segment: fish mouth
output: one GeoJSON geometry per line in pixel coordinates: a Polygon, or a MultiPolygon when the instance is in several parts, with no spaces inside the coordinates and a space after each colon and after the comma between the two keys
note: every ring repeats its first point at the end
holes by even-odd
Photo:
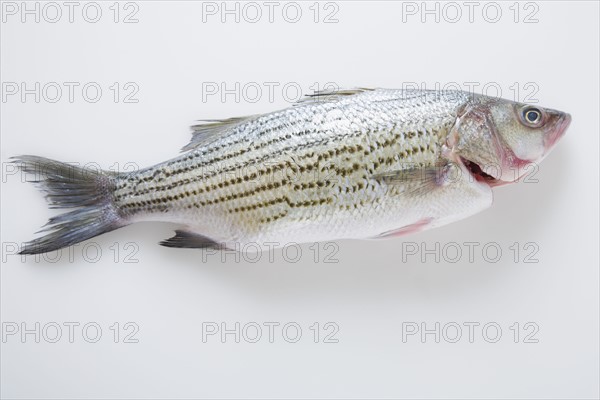
{"type": "Polygon", "coordinates": [[[466,168],[474,179],[478,182],[484,183],[491,187],[499,186],[504,185],[509,183],[496,178],[493,176],[484,172],[480,165],[474,162],[460,156],[461,161],[466,168]]]}

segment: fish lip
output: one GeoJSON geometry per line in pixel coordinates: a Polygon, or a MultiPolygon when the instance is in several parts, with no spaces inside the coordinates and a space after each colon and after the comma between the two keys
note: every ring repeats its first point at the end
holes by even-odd
{"type": "Polygon", "coordinates": [[[557,127],[552,134],[548,135],[548,136],[544,144],[545,146],[545,153],[547,154],[554,146],[558,140],[562,137],[569,126],[571,122],[572,118],[570,114],[566,113],[561,116],[558,123],[557,122],[557,127]]]}

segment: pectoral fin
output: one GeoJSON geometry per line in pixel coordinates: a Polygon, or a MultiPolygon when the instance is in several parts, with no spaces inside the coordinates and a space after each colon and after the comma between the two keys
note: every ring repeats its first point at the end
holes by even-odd
{"type": "Polygon", "coordinates": [[[404,169],[386,172],[374,175],[372,178],[379,181],[398,188],[401,192],[413,195],[423,195],[450,182],[452,178],[452,173],[459,168],[454,164],[450,162],[439,166],[427,167],[409,167],[404,169]]]}

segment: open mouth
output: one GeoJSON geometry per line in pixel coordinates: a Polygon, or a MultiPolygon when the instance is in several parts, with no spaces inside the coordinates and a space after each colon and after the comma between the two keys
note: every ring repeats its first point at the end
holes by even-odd
{"type": "Polygon", "coordinates": [[[507,183],[498,179],[497,179],[483,171],[481,167],[476,163],[461,157],[462,162],[472,175],[478,182],[482,182],[487,184],[490,186],[498,186],[507,183]]]}

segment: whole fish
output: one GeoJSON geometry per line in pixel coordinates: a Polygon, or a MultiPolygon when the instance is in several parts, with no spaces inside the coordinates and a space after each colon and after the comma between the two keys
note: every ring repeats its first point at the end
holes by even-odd
{"type": "Polygon", "coordinates": [[[472,215],[492,205],[492,187],[516,181],[527,172],[527,165],[539,162],[550,151],[569,126],[571,115],[559,111],[460,91],[357,89],[310,95],[292,107],[267,114],[208,121],[192,127],[194,137],[179,156],[151,167],[128,173],[89,170],[36,156],[20,156],[15,159],[23,172],[37,174],[37,180],[52,207],[74,209],[49,220],[46,235],[24,244],[21,254],[34,254],[60,249],[138,221],[164,221],[181,224],[175,236],[160,243],[167,247],[237,249],[275,247],[287,244],[342,239],[380,238],[399,235],[440,226],[472,215]]]}

